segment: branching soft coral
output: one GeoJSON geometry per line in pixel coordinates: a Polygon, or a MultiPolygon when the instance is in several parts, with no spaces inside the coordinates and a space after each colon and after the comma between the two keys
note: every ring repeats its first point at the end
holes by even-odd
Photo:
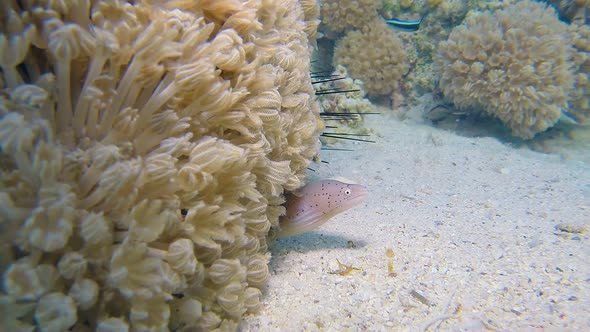
{"type": "Polygon", "coordinates": [[[56,1],[4,1],[0,6],[0,221],[2,292],[0,296],[1,330],[26,330],[61,331],[72,329],[106,331],[186,329],[193,330],[235,330],[243,313],[255,311],[268,276],[267,234],[276,225],[283,210],[281,193],[301,187],[307,166],[318,153],[321,124],[309,73],[310,48],[318,22],[315,0],[221,1],[56,1]]]}

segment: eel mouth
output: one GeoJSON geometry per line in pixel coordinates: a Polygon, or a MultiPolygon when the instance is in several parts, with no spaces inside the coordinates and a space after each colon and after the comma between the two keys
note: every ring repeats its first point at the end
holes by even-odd
{"type": "Polygon", "coordinates": [[[350,207],[358,205],[363,202],[364,202],[369,193],[366,187],[361,185],[355,184],[349,184],[348,186],[350,187],[353,193],[354,197],[349,200],[350,206],[350,207]]]}

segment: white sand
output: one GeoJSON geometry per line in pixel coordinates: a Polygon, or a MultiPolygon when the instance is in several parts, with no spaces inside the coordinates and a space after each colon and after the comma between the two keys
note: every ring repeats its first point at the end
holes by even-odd
{"type": "Polygon", "coordinates": [[[319,177],[344,176],[366,185],[371,194],[365,204],[338,216],[318,230],[304,235],[280,240],[272,247],[271,276],[260,313],[246,317],[243,331],[429,331],[530,330],[534,329],[590,331],[590,235],[557,231],[555,225],[562,224],[590,227],[590,166],[581,162],[561,160],[558,156],[541,154],[524,149],[514,149],[491,138],[467,138],[419,124],[405,124],[387,116],[375,116],[366,126],[376,130],[378,143],[353,145],[356,152],[328,152],[323,154],[330,166],[320,166],[319,177]],[[360,268],[345,276],[340,275],[337,261],[360,268]],[[395,264],[395,275],[388,274],[389,260],[395,264]],[[387,248],[396,254],[392,259],[386,256],[387,248]],[[427,302],[410,294],[414,291],[422,295],[427,302]],[[357,248],[348,248],[351,240],[357,248]]]}

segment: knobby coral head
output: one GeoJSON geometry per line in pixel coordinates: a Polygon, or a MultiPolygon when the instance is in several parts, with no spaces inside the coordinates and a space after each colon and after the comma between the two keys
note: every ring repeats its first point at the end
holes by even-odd
{"type": "Polygon", "coordinates": [[[498,118],[512,130],[513,135],[527,139],[551,127],[557,122],[568,107],[568,100],[574,81],[571,58],[572,50],[566,24],[559,21],[554,10],[541,3],[530,1],[522,1],[495,12],[471,13],[462,25],[455,27],[446,41],[440,43],[436,66],[441,73],[440,86],[445,96],[459,107],[465,109],[482,109],[498,118]]]}
{"type": "Polygon", "coordinates": [[[343,38],[339,40],[334,51],[334,63],[345,66],[350,76],[363,82],[369,96],[387,96],[397,100],[396,95],[400,95],[402,86],[401,79],[409,72],[408,50],[411,46],[401,40],[394,30],[387,25],[381,17],[377,17],[361,29],[347,32],[343,38]]]}

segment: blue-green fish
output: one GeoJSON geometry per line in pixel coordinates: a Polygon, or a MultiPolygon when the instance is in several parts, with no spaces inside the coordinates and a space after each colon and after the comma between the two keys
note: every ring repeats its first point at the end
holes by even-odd
{"type": "Polygon", "coordinates": [[[387,24],[392,26],[399,30],[409,32],[417,31],[419,28],[419,26],[422,21],[423,17],[422,17],[418,20],[412,20],[390,19],[386,19],[385,21],[387,24]]]}

